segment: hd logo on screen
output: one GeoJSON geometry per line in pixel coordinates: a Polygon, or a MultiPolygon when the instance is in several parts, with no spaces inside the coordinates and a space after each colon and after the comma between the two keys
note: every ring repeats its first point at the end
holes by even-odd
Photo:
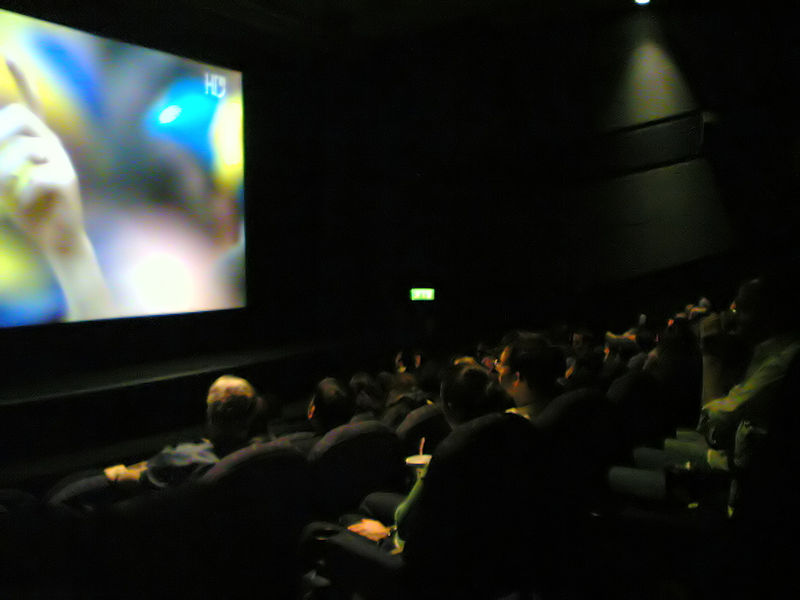
{"type": "Polygon", "coordinates": [[[208,72],[205,72],[205,94],[213,96],[219,99],[225,97],[227,88],[226,79],[224,76],[208,72]]]}

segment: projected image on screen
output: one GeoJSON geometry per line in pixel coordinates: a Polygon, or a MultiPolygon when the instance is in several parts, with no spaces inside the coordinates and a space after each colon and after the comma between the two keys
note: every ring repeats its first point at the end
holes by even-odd
{"type": "Polygon", "coordinates": [[[0,327],[226,309],[244,306],[243,110],[241,73],[102,38],[0,10],[0,327]]]}

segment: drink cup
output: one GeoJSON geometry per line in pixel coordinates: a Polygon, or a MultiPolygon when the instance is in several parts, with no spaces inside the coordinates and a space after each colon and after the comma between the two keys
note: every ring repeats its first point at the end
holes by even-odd
{"type": "Polygon", "coordinates": [[[431,459],[431,454],[416,454],[418,455],[413,455],[406,458],[406,463],[412,470],[417,479],[421,476],[431,459]]]}

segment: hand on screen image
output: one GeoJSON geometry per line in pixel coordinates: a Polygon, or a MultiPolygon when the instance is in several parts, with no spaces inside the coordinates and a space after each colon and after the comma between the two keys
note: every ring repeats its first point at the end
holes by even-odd
{"type": "Polygon", "coordinates": [[[60,140],[41,118],[37,99],[22,70],[10,60],[5,61],[16,83],[23,101],[0,107],[0,215],[7,214],[13,223],[33,241],[48,261],[63,291],[67,306],[66,320],[96,319],[114,316],[115,308],[84,226],[80,190],[77,176],[67,153],[60,140]]]}

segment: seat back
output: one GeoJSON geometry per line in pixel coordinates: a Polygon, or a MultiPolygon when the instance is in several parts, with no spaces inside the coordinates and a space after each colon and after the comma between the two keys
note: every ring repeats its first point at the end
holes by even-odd
{"type": "Polygon", "coordinates": [[[142,491],[134,486],[118,486],[111,483],[102,471],[94,469],[76,473],[65,477],[50,488],[43,497],[44,504],[50,509],[59,513],[75,515],[84,515],[100,509],[106,508],[116,502],[121,501],[139,494],[142,491]]]}
{"type": "Polygon", "coordinates": [[[800,497],[794,490],[792,484],[800,475],[800,446],[797,442],[797,436],[800,429],[800,352],[798,352],[790,364],[776,394],[768,408],[766,434],[752,450],[752,457],[749,467],[737,474],[739,488],[736,514],[738,518],[751,521],[754,527],[770,527],[776,530],[784,529],[787,522],[798,523],[797,508],[800,497]]]}
{"type": "Polygon", "coordinates": [[[418,453],[421,439],[425,437],[424,453],[432,454],[441,441],[445,439],[450,432],[451,428],[442,411],[437,405],[431,404],[412,410],[397,428],[396,432],[403,444],[404,454],[409,455],[418,453]]]}
{"type": "Polygon", "coordinates": [[[490,414],[457,427],[439,446],[433,456],[413,513],[404,523],[406,574],[414,597],[497,597],[530,584],[529,577],[536,577],[537,550],[548,546],[542,523],[547,523],[548,490],[541,466],[545,464],[540,435],[534,426],[524,418],[510,414],[490,414]]]}
{"type": "Polygon", "coordinates": [[[547,442],[549,459],[554,479],[554,483],[561,492],[563,502],[570,505],[570,510],[583,511],[605,500],[604,494],[607,490],[607,470],[620,458],[623,439],[615,426],[614,411],[604,394],[596,390],[586,388],[565,393],[552,400],[542,412],[533,419],[534,424],[541,430],[547,442]]]}
{"type": "Polygon", "coordinates": [[[750,461],[746,467],[736,470],[734,485],[738,486],[733,519],[736,535],[732,544],[725,548],[731,558],[725,566],[727,572],[734,573],[727,596],[752,597],[763,596],[765,587],[781,591],[781,595],[797,596],[799,592],[795,574],[796,564],[795,553],[787,550],[796,546],[796,535],[800,528],[800,515],[797,508],[800,498],[795,483],[800,475],[800,445],[797,440],[800,429],[800,353],[796,353],[774,395],[765,406],[766,430],[762,435],[757,431],[750,432],[750,461]]]}
{"type": "Polygon", "coordinates": [[[664,393],[661,385],[652,374],[642,371],[632,371],[616,379],[608,389],[606,396],[615,409],[616,428],[620,435],[620,441],[628,452],[639,446],[658,448],[666,437],[674,437],[676,433],[673,412],[664,393]]]}
{"type": "Polygon", "coordinates": [[[195,481],[183,486],[163,491],[152,497],[141,498],[119,505],[106,518],[106,531],[114,531],[113,539],[105,542],[116,547],[103,571],[118,575],[120,556],[127,571],[137,574],[127,582],[131,597],[157,597],[165,591],[159,587],[166,581],[180,582],[180,595],[188,597],[251,598],[254,590],[260,589],[279,597],[295,597],[299,559],[295,551],[302,528],[310,519],[311,480],[309,467],[303,455],[286,442],[271,442],[266,444],[254,444],[227,455],[195,481]]]}
{"type": "Polygon", "coordinates": [[[287,442],[297,449],[305,456],[307,456],[313,446],[319,441],[320,437],[318,434],[310,431],[305,431],[301,432],[296,432],[285,435],[275,440],[277,442],[287,442]]]}
{"type": "Polygon", "coordinates": [[[249,506],[251,502],[261,507],[272,502],[281,495],[282,490],[290,489],[298,493],[309,490],[310,482],[309,470],[302,453],[289,442],[278,440],[263,444],[252,444],[227,455],[202,475],[198,482],[202,486],[214,487],[223,490],[225,495],[235,497],[235,502],[249,506]]]}
{"type": "Polygon", "coordinates": [[[401,442],[395,433],[385,425],[376,421],[366,421],[340,426],[330,431],[313,447],[308,457],[312,472],[314,505],[321,518],[335,519],[346,511],[354,511],[365,496],[374,491],[402,491],[406,470],[401,442]]]}

